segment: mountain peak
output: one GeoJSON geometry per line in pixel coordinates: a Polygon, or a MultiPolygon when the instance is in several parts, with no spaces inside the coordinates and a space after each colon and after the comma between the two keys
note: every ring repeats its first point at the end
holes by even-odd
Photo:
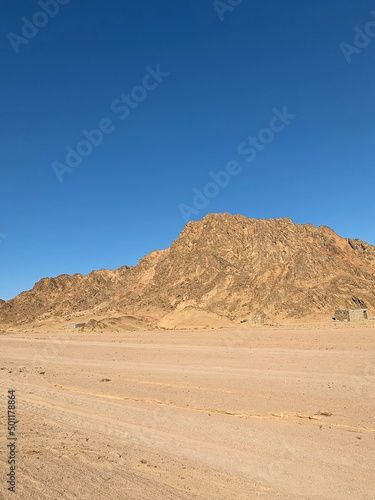
{"type": "Polygon", "coordinates": [[[355,307],[359,304],[375,309],[375,247],[356,239],[343,239],[327,226],[316,227],[311,224],[295,224],[290,218],[254,219],[238,214],[211,214],[205,215],[201,221],[190,221],[168,249],[154,251],[147,255],[133,268],[124,266],[116,270],[94,271],[86,276],[75,274],[42,279],[30,290],[5,303],[0,302],[0,319],[7,324],[25,324],[37,321],[64,320],[68,317],[97,315],[101,318],[126,316],[149,322],[153,326],[168,321],[170,326],[179,325],[182,317],[193,323],[197,317],[204,317],[207,324],[245,321],[260,314],[273,320],[309,317],[318,314],[331,315],[335,309],[355,307]]]}

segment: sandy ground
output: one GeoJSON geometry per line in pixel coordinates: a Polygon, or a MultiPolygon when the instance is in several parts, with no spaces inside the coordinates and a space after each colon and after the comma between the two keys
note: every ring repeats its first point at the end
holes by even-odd
{"type": "Polygon", "coordinates": [[[129,332],[120,334],[48,333],[10,333],[0,336],[0,384],[1,396],[0,427],[1,446],[0,461],[0,499],[157,499],[293,499],[366,500],[375,498],[374,468],[375,434],[375,321],[364,324],[292,325],[225,330],[129,332]],[[16,494],[7,492],[6,475],[9,471],[7,444],[6,398],[8,389],[16,389],[17,443],[16,494]]]}

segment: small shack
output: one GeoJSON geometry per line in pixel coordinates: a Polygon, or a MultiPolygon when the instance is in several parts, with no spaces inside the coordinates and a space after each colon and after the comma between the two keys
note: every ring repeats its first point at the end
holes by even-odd
{"type": "Polygon", "coordinates": [[[252,323],[255,324],[263,324],[265,323],[265,319],[264,315],[261,314],[257,314],[252,316],[252,323]]]}
{"type": "Polygon", "coordinates": [[[368,320],[368,310],[366,309],[349,309],[347,310],[336,310],[335,312],[335,316],[333,319],[336,321],[351,322],[355,322],[368,320]]]}

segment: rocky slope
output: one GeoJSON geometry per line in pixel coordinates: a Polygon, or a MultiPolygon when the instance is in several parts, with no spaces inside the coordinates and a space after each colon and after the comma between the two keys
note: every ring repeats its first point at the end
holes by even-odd
{"type": "Polygon", "coordinates": [[[98,318],[102,326],[109,317],[121,324],[121,319],[127,317],[136,318],[152,327],[159,324],[166,327],[194,325],[198,326],[226,324],[230,322],[250,321],[254,315],[261,314],[270,319],[304,318],[321,313],[332,314],[335,308],[367,307],[375,311],[375,247],[361,241],[341,238],[330,227],[294,224],[290,219],[254,220],[240,215],[210,214],[199,222],[193,221],[186,225],[179,237],[168,249],[153,252],[145,257],[133,268],[124,267],[113,271],[96,271],[87,276],[77,275],[43,279],[30,291],[24,292],[15,298],[0,305],[0,322],[6,324],[20,324],[56,318],[68,320],[78,314],[98,318]]]}
{"type": "Polygon", "coordinates": [[[105,270],[94,271],[88,275],[76,274],[72,276],[64,274],[54,278],[43,278],[29,291],[24,292],[7,302],[0,303],[0,323],[9,324],[19,324],[30,323],[36,320],[45,320],[52,318],[64,317],[85,311],[90,311],[109,300],[118,287],[126,282],[126,275],[133,268],[125,266],[113,271],[105,270]]]}

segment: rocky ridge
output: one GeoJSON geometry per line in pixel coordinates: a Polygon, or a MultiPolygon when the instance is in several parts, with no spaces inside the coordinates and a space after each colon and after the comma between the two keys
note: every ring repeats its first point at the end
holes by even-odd
{"type": "Polygon", "coordinates": [[[272,320],[302,319],[319,314],[332,314],[334,309],[365,307],[375,311],[375,247],[359,240],[342,238],[328,227],[296,224],[290,219],[255,220],[240,215],[220,214],[209,214],[200,221],[190,221],[169,248],[152,252],[139,261],[136,267],[122,267],[116,270],[95,271],[86,276],[75,274],[42,279],[30,291],[24,292],[9,301],[0,303],[0,323],[6,325],[16,325],[58,320],[66,322],[78,317],[90,318],[101,323],[101,328],[126,328],[129,321],[134,329],[137,322],[143,327],[216,326],[249,321],[256,314],[272,320]]]}

